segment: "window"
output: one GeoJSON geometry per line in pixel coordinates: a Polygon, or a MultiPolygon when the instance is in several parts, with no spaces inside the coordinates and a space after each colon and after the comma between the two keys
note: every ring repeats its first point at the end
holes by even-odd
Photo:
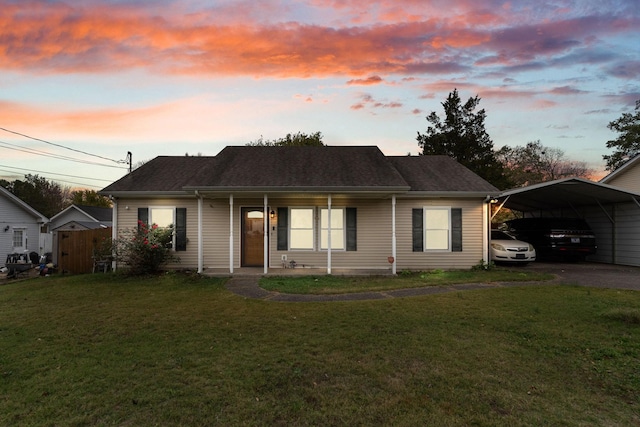
{"type": "MultiPolygon", "coordinates": [[[[345,250],[345,232],[344,209],[340,208],[331,208],[331,248],[335,250],[345,250]]],[[[328,209],[321,209],[321,216],[320,220],[321,226],[321,250],[328,250],[328,238],[329,232],[328,209]]]]}
{"type": "Polygon", "coordinates": [[[25,230],[23,229],[15,229],[14,227],[13,234],[13,246],[14,250],[19,249],[25,248],[25,230]]]}
{"type": "Polygon", "coordinates": [[[447,251],[458,252],[462,251],[462,209],[458,208],[438,207],[424,207],[426,208],[413,209],[412,218],[413,252],[432,251],[447,251]]]}
{"type": "Polygon", "coordinates": [[[314,250],[314,208],[290,208],[290,237],[289,248],[293,250],[299,249],[314,250]]]}
{"type": "Polygon", "coordinates": [[[148,208],[138,208],[138,220],[148,224],[156,224],[160,227],[174,227],[173,240],[173,246],[176,251],[186,251],[187,240],[186,231],[186,208],[162,207],[152,207],[148,208]]]}
{"type": "Polygon", "coordinates": [[[444,251],[449,250],[450,226],[449,208],[425,208],[425,229],[425,250],[429,251],[432,250],[444,251]]]}
{"type": "MultiPolygon", "coordinates": [[[[320,209],[320,219],[315,218],[315,208],[296,208],[278,207],[277,212],[277,249],[282,251],[291,250],[316,250],[315,238],[316,234],[316,228],[320,230],[320,248],[325,251],[328,246],[328,209],[320,209]]],[[[336,250],[357,251],[357,208],[331,208],[331,224],[332,232],[331,247],[336,250]]]]}

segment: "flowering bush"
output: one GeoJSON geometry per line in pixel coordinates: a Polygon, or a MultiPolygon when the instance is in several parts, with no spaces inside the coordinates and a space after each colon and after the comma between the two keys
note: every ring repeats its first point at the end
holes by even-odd
{"type": "Polygon", "coordinates": [[[130,274],[145,274],[156,273],[160,271],[161,266],[169,262],[180,260],[173,254],[172,247],[173,227],[158,227],[156,224],[148,225],[142,221],[138,221],[138,228],[131,230],[127,230],[121,233],[121,238],[117,241],[116,250],[117,256],[120,261],[128,265],[130,274]]]}

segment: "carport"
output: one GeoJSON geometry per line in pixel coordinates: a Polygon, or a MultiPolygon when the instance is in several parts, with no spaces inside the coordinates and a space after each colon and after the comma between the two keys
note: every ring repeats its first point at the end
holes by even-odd
{"type": "Polygon", "coordinates": [[[626,265],[640,266],[640,194],[630,192],[605,184],[595,182],[580,178],[566,178],[502,192],[492,200],[499,207],[491,218],[503,207],[522,213],[524,217],[577,217],[585,219],[594,231],[598,248],[598,254],[588,257],[589,261],[626,265]]]}

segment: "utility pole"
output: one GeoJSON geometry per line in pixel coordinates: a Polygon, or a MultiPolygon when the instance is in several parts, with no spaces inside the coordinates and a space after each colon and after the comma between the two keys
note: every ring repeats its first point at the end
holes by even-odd
{"type": "Polygon", "coordinates": [[[127,153],[127,158],[129,166],[129,173],[133,172],[132,171],[132,154],[129,150],[127,153]]]}

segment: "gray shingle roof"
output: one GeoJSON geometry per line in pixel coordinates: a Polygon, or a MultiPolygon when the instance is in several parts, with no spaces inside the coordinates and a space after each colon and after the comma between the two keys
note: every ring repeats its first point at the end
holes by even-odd
{"type": "Polygon", "coordinates": [[[422,156],[386,157],[376,146],[273,147],[235,146],[225,148],[216,157],[158,157],[148,162],[121,179],[103,189],[100,193],[107,194],[126,192],[145,193],[178,192],[197,189],[215,191],[244,190],[254,188],[285,191],[290,190],[310,190],[347,189],[351,191],[432,191],[493,192],[497,189],[451,158],[444,156],[422,156]]]}

